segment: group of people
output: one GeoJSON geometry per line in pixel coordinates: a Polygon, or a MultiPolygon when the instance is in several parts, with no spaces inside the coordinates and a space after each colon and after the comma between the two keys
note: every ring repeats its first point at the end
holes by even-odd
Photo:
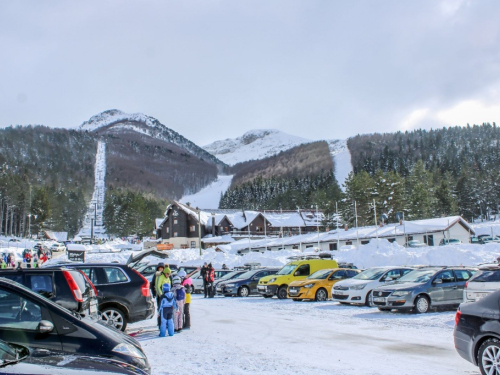
{"type": "Polygon", "coordinates": [[[163,263],[159,263],[150,286],[152,294],[156,299],[158,312],[158,325],[160,332],[159,336],[164,338],[167,334],[172,337],[175,333],[179,333],[183,330],[189,330],[191,326],[190,313],[191,293],[193,289],[191,278],[187,277],[185,270],[179,271],[176,275],[172,275],[171,268],[163,263]]]}
{"type": "Polygon", "coordinates": [[[203,279],[204,293],[204,298],[213,298],[215,295],[214,285],[215,277],[215,271],[211,263],[207,264],[206,261],[200,271],[203,279]]]}

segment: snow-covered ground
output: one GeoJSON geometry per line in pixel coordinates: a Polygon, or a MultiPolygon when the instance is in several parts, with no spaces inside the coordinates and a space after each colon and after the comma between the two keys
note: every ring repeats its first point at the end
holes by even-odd
{"type": "Polygon", "coordinates": [[[344,182],[352,171],[351,155],[347,146],[347,140],[332,140],[327,142],[330,149],[330,153],[333,159],[334,165],[335,176],[342,190],[344,190],[343,184],[344,182]]]}
{"type": "Polygon", "coordinates": [[[198,192],[194,194],[184,196],[180,200],[181,203],[190,203],[191,207],[208,208],[218,208],[221,194],[224,194],[229,187],[231,183],[233,175],[219,175],[217,180],[215,181],[198,192]]]}
{"type": "Polygon", "coordinates": [[[129,332],[140,328],[149,329],[137,336],[152,366],[152,374],[334,374],[338,375],[427,374],[479,374],[478,369],[458,356],[454,347],[452,333],[454,325],[454,311],[436,312],[423,315],[379,312],[376,308],[344,306],[334,302],[295,302],[290,300],[266,299],[260,297],[204,299],[193,295],[191,306],[192,329],[170,337],[159,338],[154,319],[129,325],[129,332]]]}

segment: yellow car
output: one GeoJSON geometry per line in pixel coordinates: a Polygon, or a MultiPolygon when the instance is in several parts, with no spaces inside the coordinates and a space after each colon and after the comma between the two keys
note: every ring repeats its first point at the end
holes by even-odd
{"type": "Polygon", "coordinates": [[[270,276],[262,277],[259,281],[257,289],[260,294],[266,298],[270,298],[276,295],[280,299],[284,299],[288,298],[287,289],[291,282],[302,280],[319,270],[337,268],[339,267],[336,261],[331,259],[313,258],[313,259],[303,256],[307,259],[300,259],[303,257],[290,257],[292,258],[299,258],[298,260],[292,261],[287,264],[277,273],[270,276]]]}
{"type": "Polygon", "coordinates": [[[317,271],[305,279],[304,280],[294,281],[289,284],[288,291],[288,297],[293,299],[295,301],[308,299],[318,301],[323,301],[332,298],[331,293],[334,284],[338,281],[356,276],[356,275],[362,271],[354,269],[346,269],[335,268],[331,269],[325,269],[317,271]]]}

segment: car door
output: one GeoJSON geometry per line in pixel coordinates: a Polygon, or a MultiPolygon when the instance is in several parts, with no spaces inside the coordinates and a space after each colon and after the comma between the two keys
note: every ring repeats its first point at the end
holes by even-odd
{"type": "Polygon", "coordinates": [[[258,271],[260,272],[256,272],[249,281],[248,284],[251,293],[258,293],[257,288],[258,283],[260,279],[261,278],[267,275],[267,271],[258,271]]]}
{"type": "Polygon", "coordinates": [[[5,341],[27,346],[36,349],[62,350],[61,342],[56,329],[49,333],[39,333],[38,326],[41,320],[52,322],[52,317],[44,304],[28,295],[6,288],[0,287],[0,339],[5,341]]]}
{"type": "Polygon", "coordinates": [[[454,270],[454,272],[456,280],[456,285],[454,301],[455,303],[459,304],[463,302],[464,294],[465,284],[472,276],[472,274],[468,271],[464,269],[465,270],[454,270]]]}
{"type": "Polygon", "coordinates": [[[401,270],[399,269],[388,270],[380,279],[380,283],[384,283],[390,282],[396,280],[400,277],[401,277],[401,270]]]}
{"type": "Polygon", "coordinates": [[[457,287],[455,280],[455,276],[452,270],[443,270],[438,273],[432,280],[429,292],[431,299],[432,305],[443,305],[447,304],[454,303],[455,298],[455,294],[457,287]]]}

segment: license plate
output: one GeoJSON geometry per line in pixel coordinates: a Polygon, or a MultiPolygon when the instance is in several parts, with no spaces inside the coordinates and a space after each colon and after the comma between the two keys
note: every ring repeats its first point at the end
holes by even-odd
{"type": "Polygon", "coordinates": [[[488,295],[490,293],[474,293],[474,297],[477,301],[478,300],[488,295]]]}
{"type": "Polygon", "coordinates": [[[344,292],[338,291],[334,291],[334,294],[337,295],[344,295],[344,292]]]}
{"type": "Polygon", "coordinates": [[[385,302],[385,298],[383,297],[374,297],[373,300],[375,302],[385,302]]]}
{"type": "Polygon", "coordinates": [[[267,290],[267,287],[266,286],[258,286],[258,290],[265,290],[263,291],[267,290]]]}

